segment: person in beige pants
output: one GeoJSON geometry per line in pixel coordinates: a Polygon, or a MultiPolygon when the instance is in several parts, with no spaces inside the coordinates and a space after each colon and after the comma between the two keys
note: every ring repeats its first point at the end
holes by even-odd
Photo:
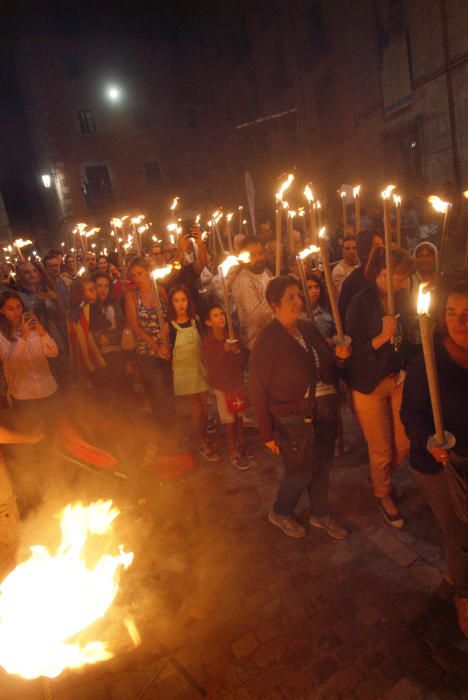
{"type": "Polygon", "coordinates": [[[381,500],[392,494],[391,478],[393,470],[400,466],[409,451],[409,442],[400,419],[400,411],[402,399],[404,373],[397,373],[382,379],[371,394],[365,394],[355,390],[352,393],[355,412],[362,429],[368,445],[370,469],[374,495],[381,500]]]}
{"type": "Polygon", "coordinates": [[[352,299],[346,314],[346,331],[352,340],[352,354],[350,362],[350,382],[355,412],[365,436],[368,445],[370,470],[374,494],[378,499],[381,512],[386,522],[393,527],[403,527],[404,521],[393,499],[393,488],[391,482],[392,471],[402,463],[409,450],[409,443],[400,418],[400,412],[405,374],[405,356],[403,349],[405,340],[406,320],[409,315],[407,285],[415,265],[414,261],[404,249],[392,248],[395,315],[389,313],[385,248],[380,246],[372,251],[365,272],[370,287],[360,292],[352,299]]]}

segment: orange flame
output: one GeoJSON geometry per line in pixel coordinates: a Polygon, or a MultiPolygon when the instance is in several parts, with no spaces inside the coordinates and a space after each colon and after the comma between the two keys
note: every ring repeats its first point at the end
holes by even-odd
{"type": "Polygon", "coordinates": [[[43,676],[55,678],[67,668],[76,668],[111,658],[113,654],[105,641],[85,641],[81,638],[74,639],[107,613],[118,593],[121,570],[129,567],[133,559],[133,553],[126,553],[121,545],[118,554],[111,554],[98,546],[104,541],[98,537],[111,533],[114,519],[119,515],[119,510],[112,505],[112,501],[99,501],[86,506],[81,502],[67,505],[61,513],[60,527],[62,534],[61,542],[54,556],[44,545],[31,546],[31,556],[12,571],[0,585],[0,665],[9,673],[31,679],[43,676]]]}

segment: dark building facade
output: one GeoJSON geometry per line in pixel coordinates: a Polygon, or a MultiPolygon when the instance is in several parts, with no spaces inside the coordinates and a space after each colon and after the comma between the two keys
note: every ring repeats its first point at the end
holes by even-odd
{"type": "MultiPolygon", "coordinates": [[[[120,20],[117,31],[110,31],[105,22],[92,32],[92,22],[83,31],[65,32],[43,25],[18,31],[12,53],[22,116],[21,131],[29,184],[22,189],[34,200],[34,211],[53,237],[81,218],[96,224],[110,215],[143,208],[156,220],[163,220],[172,196],[179,195],[189,208],[234,207],[245,200],[244,173],[249,171],[254,181],[259,215],[271,211],[278,175],[293,168],[304,182],[311,181],[322,200],[337,206],[335,190],[343,183],[362,183],[364,197],[380,193],[383,184],[393,180],[408,195],[443,192],[448,181],[456,188],[468,188],[468,5],[464,0],[299,0],[291,3],[284,0],[224,2],[182,3],[164,15],[148,14],[143,29],[120,20]]],[[[7,127],[13,134],[16,123],[7,127]]]]}

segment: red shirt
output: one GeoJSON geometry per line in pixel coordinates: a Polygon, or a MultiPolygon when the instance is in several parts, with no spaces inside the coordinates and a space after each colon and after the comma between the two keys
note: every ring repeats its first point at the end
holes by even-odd
{"type": "Polygon", "coordinates": [[[244,386],[244,379],[240,361],[240,355],[225,351],[224,346],[226,339],[218,340],[214,335],[211,328],[203,338],[204,355],[208,373],[208,382],[212,388],[225,392],[233,392],[238,390],[244,386]]]}

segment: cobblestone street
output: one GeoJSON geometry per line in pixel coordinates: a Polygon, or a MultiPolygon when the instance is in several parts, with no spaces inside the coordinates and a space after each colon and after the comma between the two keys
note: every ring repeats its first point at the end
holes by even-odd
{"type": "MultiPolygon", "coordinates": [[[[468,698],[468,644],[459,631],[448,585],[443,582],[444,563],[440,555],[440,534],[429,511],[418,492],[408,468],[402,469],[397,482],[404,492],[400,507],[408,523],[403,530],[393,530],[384,524],[368,485],[365,447],[356,432],[352,452],[336,460],[332,478],[332,503],[337,516],[352,532],[346,541],[332,541],[323,531],[311,530],[302,541],[288,538],[266,520],[279,474],[279,464],[257,444],[258,467],[250,472],[237,472],[226,464],[203,464],[183,481],[168,484],[168,508],[175,498],[183,508],[187,522],[181,522],[182,533],[155,541],[155,554],[144,584],[151,591],[153,581],[158,592],[155,604],[136,619],[143,638],[142,647],[79,673],[67,673],[46,687],[39,682],[25,682],[2,675],[0,699],[109,700],[187,700],[205,697],[227,700],[274,699],[404,700],[468,698]],[[186,545],[182,556],[180,546],[182,540],[186,545]],[[182,586],[182,597],[174,591],[182,586]]],[[[165,515],[162,511],[154,532],[165,531],[165,515]]],[[[308,506],[304,502],[301,517],[305,520],[308,506]]]]}

